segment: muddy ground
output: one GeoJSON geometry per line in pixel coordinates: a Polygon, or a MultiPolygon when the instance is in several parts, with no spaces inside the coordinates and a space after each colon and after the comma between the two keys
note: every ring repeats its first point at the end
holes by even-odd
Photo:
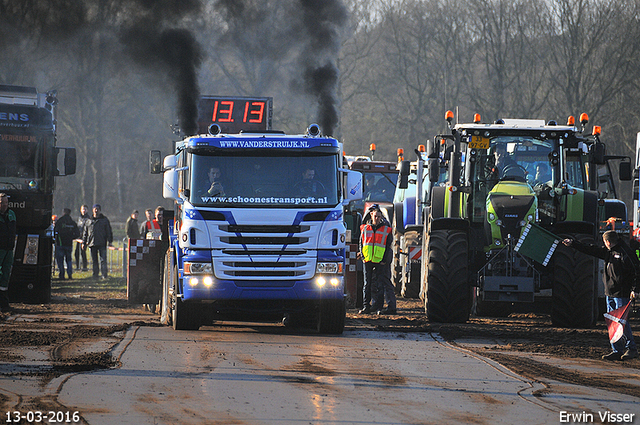
{"type": "MultiPolygon", "coordinates": [[[[548,314],[513,314],[507,318],[473,318],[466,324],[444,324],[428,323],[418,300],[399,299],[397,316],[359,315],[355,309],[348,310],[346,328],[352,329],[362,328],[402,333],[419,332],[437,334],[452,345],[475,352],[500,363],[522,376],[544,383],[557,382],[589,386],[640,397],[640,359],[621,362],[608,362],[601,360],[601,356],[609,352],[608,336],[605,323],[600,321],[593,329],[564,329],[552,327],[548,314]],[[554,359],[563,360],[574,359],[593,368],[567,368],[556,365],[554,359]]],[[[25,376],[36,377],[40,385],[45,386],[53,379],[65,374],[118,366],[118,362],[111,354],[111,350],[123,337],[129,326],[160,326],[157,316],[143,309],[142,305],[128,305],[122,281],[115,279],[108,283],[86,280],[64,285],[54,283],[52,303],[44,305],[13,304],[15,311],[10,314],[0,314],[0,375],[20,377],[25,376]],[[44,359],[35,367],[24,367],[26,349],[43,353],[44,359]]],[[[51,400],[34,398],[26,408],[56,408],[51,400]]],[[[630,320],[639,338],[640,320],[635,314],[630,320]]],[[[6,402],[0,393],[0,407],[6,402]]]]}

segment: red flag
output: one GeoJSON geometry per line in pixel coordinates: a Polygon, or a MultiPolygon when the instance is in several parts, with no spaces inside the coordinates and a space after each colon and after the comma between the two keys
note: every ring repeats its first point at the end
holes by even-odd
{"type": "Polygon", "coordinates": [[[625,324],[626,326],[631,300],[626,306],[625,306],[609,312],[604,314],[605,321],[608,327],[609,339],[612,344],[616,342],[623,337],[623,332],[625,324]]]}

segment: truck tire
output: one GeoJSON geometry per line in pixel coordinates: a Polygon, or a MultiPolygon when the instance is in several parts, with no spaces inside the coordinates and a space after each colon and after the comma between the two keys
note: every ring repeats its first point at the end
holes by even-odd
{"type": "MultiPolygon", "coordinates": [[[[174,291],[172,303],[172,322],[174,330],[199,330],[200,324],[193,305],[189,305],[188,303],[183,302],[181,298],[177,297],[177,291],[174,291]]],[[[177,267],[174,266],[174,274],[173,278],[174,284],[174,288],[178,287],[177,283],[178,273],[177,267]]]]}
{"type": "MultiPolygon", "coordinates": [[[[595,305],[595,297],[597,297],[596,284],[597,275],[596,270],[596,258],[575,250],[560,243],[553,256],[553,269],[552,308],[551,317],[553,326],[571,328],[588,328],[594,326],[596,318],[595,305]]],[[[578,234],[574,235],[560,235],[561,238],[569,237],[584,243],[594,243],[594,239],[590,235],[578,234]]]]}
{"type": "Polygon", "coordinates": [[[424,288],[425,296],[425,311],[430,322],[455,323],[463,323],[467,321],[470,313],[471,295],[468,280],[468,237],[465,231],[449,230],[430,230],[426,256],[427,261],[424,288]]]}
{"type": "Polygon", "coordinates": [[[171,276],[170,272],[173,268],[170,262],[170,253],[168,250],[165,259],[164,268],[162,276],[162,280],[163,286],[162,291],[160,311],[160,322],[164,325],[172,325],[172,303],[170,291],[172,287],[171,276]]]}
{"type": "Polygon", "coordinates": [[[402,242],[402,252],[405,253],[401,258],[402,262],[401,287],[400,293],[403,298],[418,298],[420,291],[420,268],[417,263],[411,264],[409,257],[409,247],[422,246],[421,236],[418,231],[410,231],[405,233],[402,242]]]}
{"type": "Polygon", "coordinates": [[[346,310],[345,299],[339,300],[321,300],[320,302],[317,321],[317,331],[321,334],[342,334],[344,329],[346,314],[346,310]]]}

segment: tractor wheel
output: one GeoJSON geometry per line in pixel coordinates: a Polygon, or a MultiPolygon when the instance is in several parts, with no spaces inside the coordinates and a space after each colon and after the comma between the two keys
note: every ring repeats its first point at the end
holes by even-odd
{"type": "Polygon", "coordinates": [[[394,227],[394,233],[393,231],[394,239],[392,244],[393,254],[392,264],[391,271],[391,279],[394,286],[395,293],[398,294],[400,293],[402,284],[402,256],[400,253],[402,240],[404,236],[396,232],[394,227]]]}
{"type": "Polygon", "coordinates": [[[400,293],[403,298],[418,298],[420,290],[420,269],[416,263],[411,264],[411,260],[409,258],[409,248],[412,247],[421,246],[421,235],[416,231],[405,232],[402,245],[402,252],[406,253],[402,259],[402,272],[401,277],[402,281],[402,285],[400,293]]]}
{"type": "Polygon", "coordinates": [[[463,323],[468,320],[470,312],[470,301],[471,293],[468,281],[468,237],[466,233],[458,230],[436,230],[430,232],[427,247],[426,259],[427,259],[425,282],[423,290],[426,294],[425,303],[425,311],[429,320],[433,322],[456,323],[463,323]]]}
{"type": "MultiPolygon", "coordinates": [[[[595,311],[596,283],[597,276],[596,269],[597,260],[593,257],[577,251],[560,243],[553,256],[553,278],[552,309],[551,318],[554,326],[572,328],[588,328],[594,326],[596,317],[595,311]]],[[[594,239],[590,235],[579,234],[575,235],[561,235],[562,238],[571,237],[583,243],[593,243],[594,239]]]]}

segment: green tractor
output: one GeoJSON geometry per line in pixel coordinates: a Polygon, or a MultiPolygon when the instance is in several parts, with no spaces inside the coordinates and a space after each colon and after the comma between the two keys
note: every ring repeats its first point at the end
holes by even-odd
{"type": "MultiPolygon", "coordinates": [[[[434,187],[431,196],[431,206],[424,220],[423,255],[420,293],[429,320],[435,322],[458,323],[467,321],[472,312],[480,316],[506,316],[515,311],[529,310],[534,302],[549,307],[554,326],[584,328],[594,325],[598,311],[598,260],[557,243],[554,254],[542,264],[520,253],[517,244],[528,224],[533,223],[562,238],[572,238],[591,244],[597,239],[601,214],[605,204],[597,190],[597,169],[612,157],[606,157],[597,132],[592,135],[583,134],[588,119],[584,113],[578,129],[572,116],[566,126],[538,120],[499,120],[491,124],[482,124],[477,113],[473,123],[452,125],[453,113],[449,111],[446,116],[451,134],[437,135],[427,149],[432,152],[446,151],[450,177],[445,185],[434,187]]],[[[630,179],[630,163],[622,162],[620,168],[620,179],[630,179]]],[[[431,154],[427,166],[436,170],[440,165],[437,155],[431,154]]]]}

